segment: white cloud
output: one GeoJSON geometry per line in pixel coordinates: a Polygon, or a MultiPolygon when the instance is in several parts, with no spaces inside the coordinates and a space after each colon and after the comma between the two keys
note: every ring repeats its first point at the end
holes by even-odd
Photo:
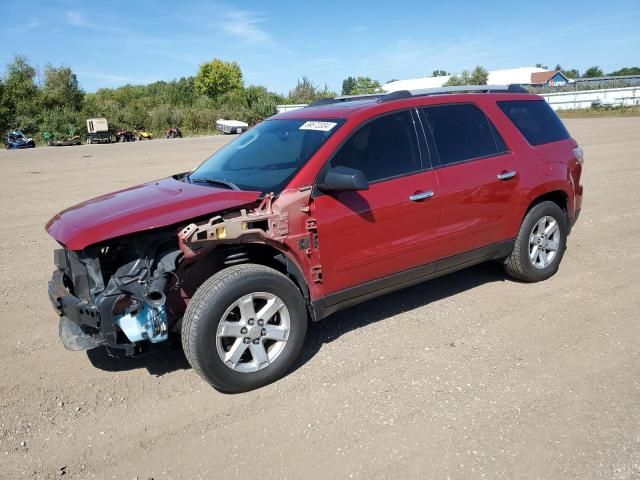
{"type": "Polygon", "coordinates": [[[266,17],[253,12],[242,10],[229,10],[223,17],[222,27],[225,32],[242,40],[247,43],[254,44],[259,44],[267,46],[274,44],[274,40],[271,34],[262,28],[260,25],[266,21],[266,17]]]}
{"type": "Polygon", "coordinates": [[[101,32],[130,35],[131,33],[116,25],[117,20],[110,16],[101,16],[93,21],[89,19],[86,15],[79,11],[75,10],[69,10],[65,12],[65,19],[68,24],[74,27],[101,32]]]}
{"type": "Polygon", "coordinates": [[[458,72],[464,69],[472,70],[476,65],[484,65],[491,68],[495,58],[504,48],[500,40],[487,37],[482,39],[468,38],[458,38],[456,42],[442,41],[435,42],[419,41],[411,39],[402,39],[390,44],[382,46],[375,54],[365,57],[356,63],[360,70],[369,72],[380,77],[397,78],[411,78],[425,76],[429,76],[434,69],[444,69],[454,72],[458,72]],[[375,66],[372,73],[371,65],[375,66]]]}
{"type": "Polygon", "coordinates": [[[66,12],[65,16],[67,21],[70,25],[82,28],[95,28],[96,26],[91,22],[87,19],[85,15],[77,11],[70,10],[66,12]]]}

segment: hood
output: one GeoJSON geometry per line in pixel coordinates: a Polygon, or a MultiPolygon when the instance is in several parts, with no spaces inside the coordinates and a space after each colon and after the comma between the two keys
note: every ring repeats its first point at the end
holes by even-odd
{"type": "Polygon", "coordinates": [[[237,208],[256,202],[262,193],[230,190],[182,182],[170,177],[165,179],[140,185],[92,199],[65,210],[53,217],[46,225],[47,232],[56,240],[70,250],[81,250],[90,245],[121,236],[176,224],[201,216],[232,208],[237,208]]]}

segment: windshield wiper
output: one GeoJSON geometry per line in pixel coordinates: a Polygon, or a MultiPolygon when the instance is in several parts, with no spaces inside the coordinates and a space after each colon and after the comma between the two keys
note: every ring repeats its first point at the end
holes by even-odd
{"type": "Polygon", "coordinates": [[[215,185],[222,186],[229,189],[234,190],[241,190],[238,186],[232,182],[223,179],[205,178],[195,178],[189,177],[189,180],[193,183],[203,182],[211,185],[215,185]]]}

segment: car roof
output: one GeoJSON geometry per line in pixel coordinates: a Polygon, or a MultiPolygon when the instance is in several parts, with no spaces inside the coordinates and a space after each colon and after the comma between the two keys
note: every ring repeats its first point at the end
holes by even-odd
{"type": "Polygon", "coordinates": [[[323,99],[308,106],[278,114],[270,118],[275,119],[348,119],[369,112],[373,115],[380,112],[409,107],[447,103],[475,102],[480,103],[490,99],[494,101],[507,100],[541,100],[542,97],[528,93],[524,89],[512,90],[503,89],[484,93],[478,93],[481,88],[459,87],[455,89],[432,89],[412,92],[406,91],[362,97],[337,97],[333,99],[323,99]]]}
{"type": "Polygon", "coordinates": [[[313,106],[312,105],[278,114],[270,118],[279,119],[293,119],[316,118],[346,118],[356,112],[367,108],[376,105],[376,99],[365,99],[359,100],[313,106]]]}

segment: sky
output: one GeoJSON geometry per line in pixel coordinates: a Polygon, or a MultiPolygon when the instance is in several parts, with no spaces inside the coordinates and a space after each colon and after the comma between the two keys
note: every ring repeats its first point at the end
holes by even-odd
{"type": "Polygon", "coordinates": [[[250,0],[178,1],[131,0],[127,1],[25,0],[18,2],[0,0],[0,73],[16,54],[25,54],[32,64],[41,67],[47,64],[70,66],[77,75],[82,88],[89,91],[126,84],[141,84],[195,75],[199,65],[214,58],[239,62],[247,85],[263,85],[273,91],[286,94],[304,74],[316,84],[340,92],[343,79],[349,76],[368,76],[385,83],[390,80],[429,76],[435,68],[455,73],[481,65],[490,70],[540,64],[583,70],[595,64],[607,72],[626,66],[640,66],[640,0],[583,0],[579,2],[545,1],[530,2],[493,0],[489,1],[455,2],[422,0],[384,1],[254,1],[250,0]]]}

